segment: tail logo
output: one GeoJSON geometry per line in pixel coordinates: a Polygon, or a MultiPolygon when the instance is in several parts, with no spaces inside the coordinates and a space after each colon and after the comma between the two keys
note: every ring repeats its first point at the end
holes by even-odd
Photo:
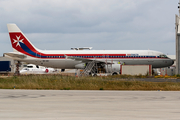
{"type": "Polygon", "coordinates": [[[13,24],[9,24],[7,25],[9,33],[9,34],[11,41],[12,46],[15,52],[19,52],[30,56],[32,57],[45,58],[46,58],[46,56],[42,56],[42,54],[38,51],[36,49],[25,36],[22,32],[17,26],[18,25],[13,24]]]}
{"type": "Polygon", "coordinates": [[[12,39],[14,40],[13,44],[17,43],[16,44],[16,47],[19,46],[21,47],[20,42],[24,44],[23,41],[25,39],[21,39],[20,41],[20,37],[22,36],[17,37],[19,36],[16,36],[17,39],[12,39]]]}

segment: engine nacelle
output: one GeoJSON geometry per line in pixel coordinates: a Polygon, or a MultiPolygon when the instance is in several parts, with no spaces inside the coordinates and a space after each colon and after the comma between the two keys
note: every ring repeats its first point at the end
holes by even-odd
{"type": "Polygon", "coordinates": [[[83,63],[75,65],[75,68],[78,69],[84,69],[86,67],[85,63],[83,63]]]}
{"type": "Polygon", "coordinates": [[[110,73],[108,72],[116,73],[120,73],[121,68],[121,64],[114,64],[110,65],[105,65],[106,72],[107,72],[110,73]]]}

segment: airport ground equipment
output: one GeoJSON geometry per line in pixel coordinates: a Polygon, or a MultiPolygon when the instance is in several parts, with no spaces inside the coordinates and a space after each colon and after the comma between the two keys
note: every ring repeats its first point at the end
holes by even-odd
{"type": "Polygon", "coordinates": [[[80,75],[81,76],[88,76],[90,74],[95,74],[97,69],[96,68],[96,62],[94,61],[90,61],[92,62],[88,62],[84,70],[83,71],[80,75]]]}
{"type": "Polygon", "coordinates": [[[42,66],[40,66],[32,64],[28,64],[28,65],[21,70],[20,69],[20,74],[58,74],[58,70],[53,68],[49,68],[42,66]]]}
{"type": "Polygon", "coordinates": [[[86,66],[79,76],[86,76],[90,75],[95,76],[102,76],[100,75],[104,76],[111,75],[115,75],[120,74],[121,66],[121,64],[113,64],[113,61],[112,63],[108,62],[104,63],[98,63],[94,60],[95,61],[88,62],[86,66]]]}
{"type": "Polygon", "coordinates": [[[152,74],[152,66],[150,65],[122,65],[121,68],[121,74],[124,75],[146,75],[151,76],[152,74]]]}

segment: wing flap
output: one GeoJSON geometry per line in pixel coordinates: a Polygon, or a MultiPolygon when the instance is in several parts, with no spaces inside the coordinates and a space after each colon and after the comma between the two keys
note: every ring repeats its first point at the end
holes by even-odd
{"type": "Polygon", "coordinates": [[[109,64],[113,64],[115,63],[111,63],[107,61],[107,62],[102,60],[92,59],[88,59],[77,57],[70,56],[66,56],[68,60],[69,59],[70,59],[83,62],[88,62],[95,61],[97,63],[104,63],[109,64]]]}

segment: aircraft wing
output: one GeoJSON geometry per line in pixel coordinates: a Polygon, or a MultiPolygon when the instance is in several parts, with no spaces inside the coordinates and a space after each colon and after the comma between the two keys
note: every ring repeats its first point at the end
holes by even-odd
{"type": "Polygon", "coordinates": [[[68,58],[66,59],[70,59],[83,62],[90,62],[95,61],[97,63],[102,63],[106,64],[104,63],[109,64],[115,64],[108,61],[107,62],[102,60],[98,60],[93,58],[94,59],[87,59],[78,57],[70,56],[65,56],[68,58]]]}
{"type": "Polygon", "coordinates": [[[4,53],[4,54],[5,57],[9,57],[15,59],[23,59],[27,57],[28,56],[22,55],[24,54],[20,54],[13,52],[9,52],[11,53],[4,53]]]}

